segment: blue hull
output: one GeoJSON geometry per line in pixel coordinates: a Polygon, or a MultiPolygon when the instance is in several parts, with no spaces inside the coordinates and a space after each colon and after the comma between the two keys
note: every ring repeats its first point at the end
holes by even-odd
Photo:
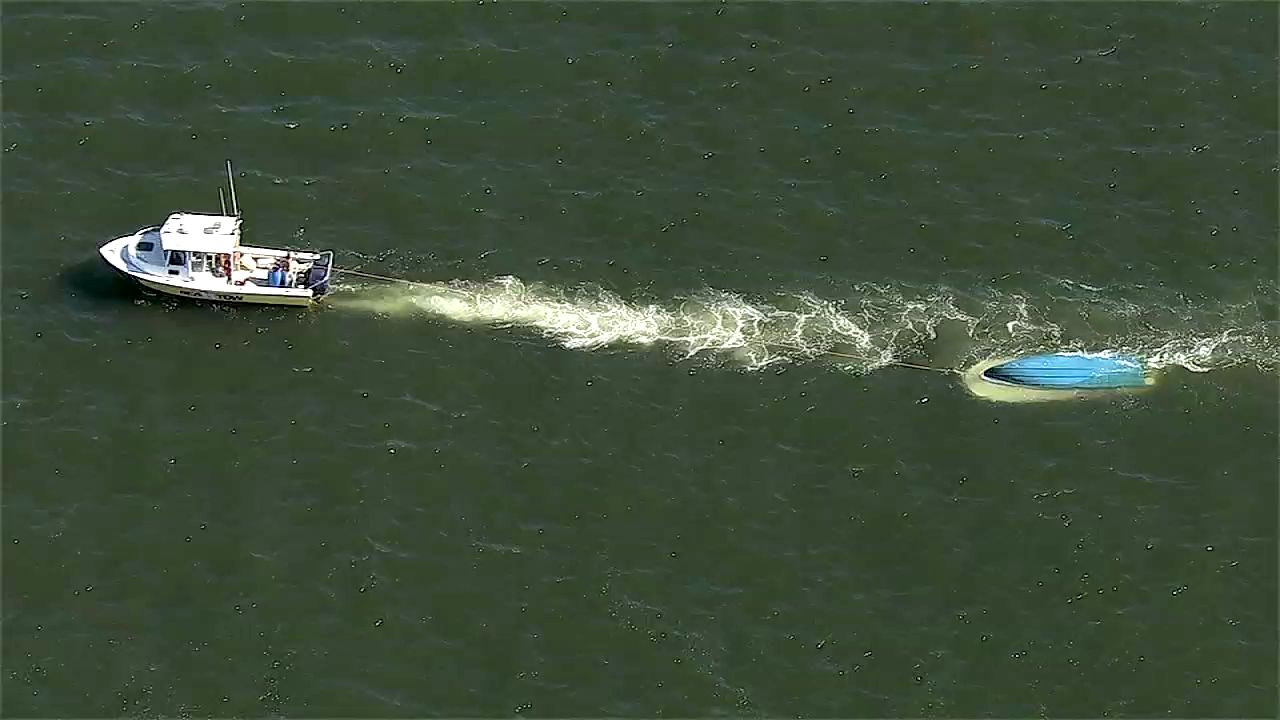
{"type": "Polygon", "coordinates": [[[1137,357],[1126,355],[1089,355],[1066,353],[1054,353],[1020,358],[987,369],[983,374],[984,379],[1025,387],[1060,389],[1102,389],[1140,387],[1148,383],[1145,366],[1137,357]]]}

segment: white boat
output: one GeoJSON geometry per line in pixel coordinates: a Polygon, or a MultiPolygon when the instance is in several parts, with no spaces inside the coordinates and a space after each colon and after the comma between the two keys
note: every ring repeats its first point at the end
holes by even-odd
{"type": "Polygon", "coordinates": [[[174,212],[161,225],[142,228],[131,234],[111,240],[98,250],[109,265],[149,289],[170,295],[219,302],[300,306],[310,305],[328,291],[333,255],[332,251],[301,251],[241,245],[242,220],[236,201],[231,164],[228,160],[227,165],[233,214],[227,215],[219,187],[221,214],[174,212]]]}

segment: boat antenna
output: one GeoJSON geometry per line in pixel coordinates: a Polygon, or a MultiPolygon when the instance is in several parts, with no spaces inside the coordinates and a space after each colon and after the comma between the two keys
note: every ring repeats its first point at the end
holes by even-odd
{"type": "Polygon", "coordinates": [[[226,209],[224,195],[223,190],[220,186],[218,189],[220,205],[222,215],[226,216],[226,209]]]}
{"type": "Polygon", "coordinates": [[[229,180],[231,201],[232,205],[232,211],[235,216],[239,218],[238,204],[237,206],[234,184],[234,178],[232,172],[232,163],[228,158],[227,163],[227,171],[229,180]]]}

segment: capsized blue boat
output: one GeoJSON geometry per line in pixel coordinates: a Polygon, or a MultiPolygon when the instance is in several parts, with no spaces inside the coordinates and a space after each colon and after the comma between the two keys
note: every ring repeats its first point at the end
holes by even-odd
{"type": "Polygon", "coordinates": [[[1022,357],[989,368],[982,373],[985,380],[1033,388],[1070,389],[1100,389],[1138,387],[1148,384],[1145,364],[1135,356],[1118,354],[1052,353],[1022,357]]]}

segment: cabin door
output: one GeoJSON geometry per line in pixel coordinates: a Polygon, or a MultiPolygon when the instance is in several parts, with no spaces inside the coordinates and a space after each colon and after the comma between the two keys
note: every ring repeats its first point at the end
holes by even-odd
{"type": "Polygon", "coordinates": [[[188,253],[181,251],[169,251],[166,269],[167,276],[175,276],[183,280],[190,280],[188,268],[188,253]]]}

